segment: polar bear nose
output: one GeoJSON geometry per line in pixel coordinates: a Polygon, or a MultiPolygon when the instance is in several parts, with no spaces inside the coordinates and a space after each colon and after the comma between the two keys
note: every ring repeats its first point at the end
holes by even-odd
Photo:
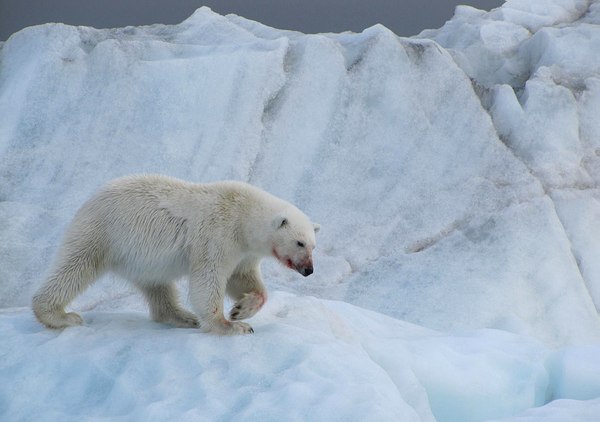
{"type": "Polygon", "coordinates": [[[312,266],[310,267],[304,267],[301,272],[302,275],[306,277],[312,274],[313,272],[313,268],[312,266]]]}

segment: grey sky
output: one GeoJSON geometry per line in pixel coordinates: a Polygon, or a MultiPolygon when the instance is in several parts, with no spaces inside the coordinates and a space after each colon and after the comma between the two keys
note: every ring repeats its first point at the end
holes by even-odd
{"type": "Polygon", "coordinates": [[[502,0],[311,0],[100,0],[0,0],[0,40],[5,40],[13,33],[28,26],[50,22],[57,22],[101,28],[158,23],[172,24],[180,22],[189,16],[197,8],[204,5],[221,14],[233,13],[277,28],[298,30],[306,33],[354,31],[358,32],[377,23],[381,23],[399,35],[404,36],[416,35],[423,29],[439,27],[452,16],[456,4],[469,4],[481,9],[489,10],[503,4],[502,0]]]}

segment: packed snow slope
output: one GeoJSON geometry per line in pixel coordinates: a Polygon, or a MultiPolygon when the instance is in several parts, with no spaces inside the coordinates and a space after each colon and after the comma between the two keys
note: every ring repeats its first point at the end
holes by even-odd
{"type": "MultiPolygon", "coordinates": [[[[600,397],[600,318],[600,118],[600,2],[571,0],[510,1],[490,13],[463,6],[444,27],[405,40],[380,25],[354,33],[309,35],[270,28],[236,16],[220,16],[203,7],[180,24],[106,30],[51,24],[21,30],[0,46],[0,334],[0,377],[17,381],[0,387],[0,418],[34,420],[53,402],[47,418],[64,420],[106,416],[126,420],[259,418],[263,420],[337,418],[347,420],[481,420],[509,417],[554,399],[586,400],[600,397]],[[64,230],[80,204],[107,180],[127,174],[155,172],[199,182],[227,179],[246,180],[292,202],[322,225],[315,254],[315,274],[304,280],[273,262],[264,262],[263,273],[270,291],[280,290],[253,321],[255,336],[223,339],[149,323],[139,295],[109,275],[73,303],[88,325],[55,333],[41,328],[25,308],[47,272],[64,230]]],[[[551,421],[555,410],[592,421],[600,406],[599,399],[588,402],[558,401],[522,415],[551,421]]]]}

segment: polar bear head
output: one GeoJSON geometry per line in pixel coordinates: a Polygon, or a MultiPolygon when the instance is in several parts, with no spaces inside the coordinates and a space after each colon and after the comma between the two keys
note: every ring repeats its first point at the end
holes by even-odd
{"type": "Polygon", "coordinates": [[[295,270],[306,277],[313,273],[313,269],[312,252],[316,245],[315,238],[315,234],[321,227],[317,224],[313,224],[300,210],[290,207],[278,215],[273,222],[274,231],[271,238],[272,246],[272,255],[280,262],[287,267],[295,270]]]}

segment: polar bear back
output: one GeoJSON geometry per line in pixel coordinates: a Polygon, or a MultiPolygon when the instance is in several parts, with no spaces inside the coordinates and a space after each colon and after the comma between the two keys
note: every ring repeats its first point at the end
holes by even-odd
{"type": "Polygon", "coordinates": [[[67,239],[75,243],[83,239],[95,242],[111,269],[128,278],[135,276],[150,281],[154,278],[177,278],[185,275],[189,264],[189,253],[192,246],[202,253],[209,253],[215,243],[229,251],[234,248],[249,252],[252,246],[263,247],[273,216],[287,209],[296,211],[294,206],[257,188],[242,182],[228,181],[203,184],[191,183],[160,175],[130,176],[112,181],[86,202],[77,214],[67,234],[67,239]],[[81,236],[84,231],[91,235],[81,236]]]}

